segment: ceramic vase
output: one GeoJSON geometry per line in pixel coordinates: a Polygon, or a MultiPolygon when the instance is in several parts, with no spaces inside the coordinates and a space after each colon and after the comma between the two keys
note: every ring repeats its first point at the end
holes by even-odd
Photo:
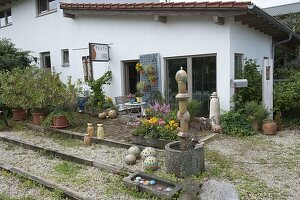
{"type": "Polygon", "coordinates": [[[104,139],[104,133],[103,124],[97,124],[98,128],[97,129],[97,138],[100,139],[104,139]]]}

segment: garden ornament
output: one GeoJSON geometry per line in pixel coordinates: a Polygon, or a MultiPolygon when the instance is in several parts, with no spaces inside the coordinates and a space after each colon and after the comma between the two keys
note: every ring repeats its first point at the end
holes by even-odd
{"type": "Polygon", "coordinates": [[[156,170],[158,167],[158,162],[157,158],[153,156],[151,156],[147,157],[144,161],[144,169],[147,170],[156,170]]]}
{"type": "Polygon", "coordinates": [[[128,165],[132,165],[136,163],[136,156],[133,154],[129,154],[124,158],[126,159],[124,159],[126,164],[128,165]]]}
{"type": "Polygon", "coordinates": [[[115,110],[110,110],[108,113],[109,118],[116,118],[117,116],[117,111],[115,110]]]}
{"type": "Polygon", "coordinates": [[[219,130],[220,124],[220,104],[218,94],[215,92],[213,92],[210,97],[210,109],[209,118],[211,122],[212,128],[212,130],[219,130]]]}
{"type": "Polygon", "coordinates": [[[97,131],[97,139],[104,139],[104,133],[103,124],[97,124],[97,128],[98,126],[97,131]]]}
{"type": "Polygon", "coordinates": [[[154,148],[150,147],[146,147],[141,153],[141,157],[142,159],[146,159],[147,157],[152,156],[156,157],[156,150],[154,148]]]}
{"type": "Polygon", "coordinates": [[[138,160],[139,157],[140,159],[141,150],[138,148],[140,147],[134,146],[130,147],[128,150],[128,154],[134,154],[138,160]]]}
{"type": "Polygon", "coordinates": [[[105,112],[100,113],[98,116],[100,119],[105,119],[107,115],[107,113],[105,112]]]}
{"type": "Polygon", "coordinates": [[[93,123],[87,123],[87,134],[91,136],[89,137],[92,137],[94,132],[94,130],[93,123]]]}

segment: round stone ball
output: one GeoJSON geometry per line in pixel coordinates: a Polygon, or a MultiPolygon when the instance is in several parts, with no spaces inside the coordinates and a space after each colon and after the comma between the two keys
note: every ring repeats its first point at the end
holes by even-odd
{"type": "Polygon", "coordinates": [[[134,154],[138,160],[139,156],[140,157],[141,152],[140,148],[136,146],[133,146],[128,149],[128,154],[134,154]]]}
{"type": "Polygon", "coordinates": [[[97,116],[101,119],[105,119],[107,115],[106,112],[103,112],[101,113],[97,116]]]}
{"type": "Polygon", "coordinates": [[[133,154],[129,154],[124,158],[126,159],[124,159],[126,164],[128,165],[132,165],[136,163],[136,156],[133,154]]]}
{"type": "Polygon", "coordinates": [[[116,118],[117,116],[117,111],[115,110],[110,110],[108,113],[109,118],[116,118]]]}
{"type": "Polygon", "coordinates": [[[156,157],[156,150],[154,148],[150,147],[146,147],[141,153],[142,160],[143,159],[144,159],[150,156],[152,156],[156,157]]]}
{"type": "Polygon", "coordinates": [[[144,161],[144,165],[143,165],[145,170],[156,170],[158,167],[158,162],[157,158],[153,156],[151,156],[147,157],[144,161]]]}

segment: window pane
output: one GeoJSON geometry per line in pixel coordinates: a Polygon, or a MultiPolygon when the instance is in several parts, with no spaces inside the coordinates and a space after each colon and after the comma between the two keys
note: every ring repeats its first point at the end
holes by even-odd
{"type": "Polygon", "coordinates": [[[243,68],[243,54],[236,54],[234,55],[234,59],[235,75],[235,79],[237,79],[241,77],[243,68]]]}
{"type": "Polygon", "coordinates": [[[41,0],[37,1],[39,2],[39,13],[46,12],[47,10],[47,0],[41,0]]]}
{"type": "Polygon", "coordinates": [[[171,59],[167,60],[168,72],[168,94],[167,94],[169,102],[170,103],[172,108],[176,108],[177,106],[175,96],[177,95],[178,91],[178,85],[175,79],[175,76],[178,70],[180,70],[181,66],[187,73],[187,58],[181,58],[177,59],[171,59]]]}
{"type": "Polygon", "coordinates": [[[201,103],[201,110],[200,115],[203,116],[208,116],[209,112],[209,104],[210,94],[215,91],[216,91],[216,57],[214,56],[211,56],[207,57],[200,57],[192,58],[192,66],[193,88],[193,99],[195,100],[199,100],[201,103]]]}
{"type": "Polygon", "coordinates": [[[6,25],[5,14],[3,10],[1,13],[0,11],[0,23],[1,27],[6,25]]]}
{"type": "Polygon", "coordinates": [[[63,65],[65,65],[69,64],[69,51],[67,50],[63,50],[62,53],[63,59],[62,57],[63,61],[63,65]]]}
{"type": "Polygon", "coordinates": [[[49,0],[49,10],[53,10],[57,8],[57,1],[55,0],[49,0]]]}
{"type": "Polygon", "coordinates": [[[7,13],[7,23],[9,24],[13,23],[12,22],[11,10],[9,10],[11,9],[7,10],[6,15],[7,13]]]}

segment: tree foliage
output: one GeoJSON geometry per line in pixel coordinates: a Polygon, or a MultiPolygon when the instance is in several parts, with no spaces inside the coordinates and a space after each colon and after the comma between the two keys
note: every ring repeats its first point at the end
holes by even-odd
{"type": "Polygon", "coordinates": [[[1,39],[0,37],[0,70],[11,70],[18,67],[21,68],[25,68],[29,66],[32,61],[32,60],[29,54],[31,52],[29,51],[24,51],[16,48],[15,46],[10,40],[6,39],[1,39]]]}

